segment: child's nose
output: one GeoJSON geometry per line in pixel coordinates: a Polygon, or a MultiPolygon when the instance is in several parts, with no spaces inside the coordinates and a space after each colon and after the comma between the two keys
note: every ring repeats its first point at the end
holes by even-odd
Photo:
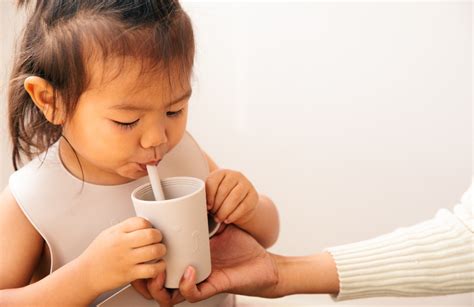
{"type": "Polygon", "coordinates": [[[166,130],[164,126],[160,124],[157,124],[152,127],[151,127],[146,131],[142,137],[141,142],[142,147],[145,148],[150,148],[157,147],[163,144],[167,143],[168,140],[166,130]]]}

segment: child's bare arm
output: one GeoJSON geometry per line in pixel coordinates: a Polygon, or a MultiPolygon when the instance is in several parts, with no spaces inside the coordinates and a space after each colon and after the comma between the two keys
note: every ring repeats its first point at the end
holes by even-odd
{"type": "Polygon", "coordinates": [[[43,249],[43,240],[28,220],[17,204],[8,187],[0,194],[0,269],[0,289],[9,288],[14,288],[26,285],[30,281],[33,272],[38,263],[43,249]]]}
{"type": "Polygon", "coordinates": [[[72,261],[46,277],[35,283],[18,288],[6,289],[0,290],[0,306],[88,306],[101,293],[94,293],[83,273],[83,269],[76,261],[72,261]]]}
{"type": "Polygon", "coordinates": [[[227,224],[232,223],[247,231],[261,244],[266,248],[274,244],[279,234],[279,222],[277,210],[271,199],[258,193],[248,179],[242,173],[229,170],[219,169],[215,162],[206,154],[210,171],[211,172],[206,182],[206,190],[208,201],[208,209],[216,216],[218,220],[227,224]]]}
{"type": "Polygon", "coordinates": [[[87,285],[81,281],[82,273],[75,269],[75,264],[68,265],[34,284],[28,285],[42,253],[44,243],[43,239],[31,224],[17,204],[10,191],[7,187],[0,195],[0,249],[1,253],[0,262],[0,306],[23,306],[40,304],[49,306],[62,305],[66,302],[76,305],[86,305],[94,300],[95,296],[87,291],[78,291],[79,289],[83,290],[87,285]]]}

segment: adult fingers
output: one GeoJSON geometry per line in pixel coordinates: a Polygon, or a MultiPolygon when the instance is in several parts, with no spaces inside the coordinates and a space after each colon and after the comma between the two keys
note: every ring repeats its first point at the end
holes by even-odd
{"type": "Polygon", "coordinates": [[[164,307],[173,306],[172,302],[171,301],[171,296],[167,290],[164,286],[165,278],[165,272],[163,272],[159,274],[155,278],[148,280],[147,284],[147,288],[154,300],[158,302],[161,307],[164,307]]]}
{"type": "Polygon", "coordinates": [[[131,284],[137,292],[141,294],[144,297],[149,300],[153,299],[153,298],[147,288],[147,280],[145,279],[139,279],[131,282],[131,284]]]}
{"type": "Polygon", "coordinates": [[[171,301],[173,305],[179,304],[180,303],[184,301],[185,301],[185,299],[183,295],[178,291],[180,290],[174,290],[172,295],[171,297],[171,301]]]}
{"type": "Polygon", "coordinates": [[[186,270],[184,275],[180,282],[180,286],[179,289],[182,296],[188,301],[192,303],[200,301],[208,298],[218,293],[217,292],[216,289],[206,282],[200,284],[200,289],[196,284],[196,273],[195,269],[190,265],[186,270]]]}

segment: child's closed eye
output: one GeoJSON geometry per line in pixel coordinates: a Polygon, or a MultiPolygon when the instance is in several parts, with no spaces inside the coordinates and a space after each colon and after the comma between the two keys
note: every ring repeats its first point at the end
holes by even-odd
{"type": "Polygon", "coordinates": [[[120,127],[126,129],[131,129],[137,125],[140,119],[137,119],[137,120],[130,122],[123,122],[112,120],[112,121],[120,127]]]}
{"type": "Polygon", "coordinates": [[[183,111],[183,109],[181,109],[177,111],[169,111],[165,114],[169,117],[177,117],[181,115],[183,111]]]}

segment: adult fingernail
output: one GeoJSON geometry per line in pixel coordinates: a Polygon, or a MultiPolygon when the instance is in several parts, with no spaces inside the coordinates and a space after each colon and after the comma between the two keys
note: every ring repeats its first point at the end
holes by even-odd
{"type": "Polygon", "coordinates": [[[192,273],[192,269],[191,267],[187,267],[187,269],[185,271],[184,278],[186,279],[190,279],[192,273]]]}

